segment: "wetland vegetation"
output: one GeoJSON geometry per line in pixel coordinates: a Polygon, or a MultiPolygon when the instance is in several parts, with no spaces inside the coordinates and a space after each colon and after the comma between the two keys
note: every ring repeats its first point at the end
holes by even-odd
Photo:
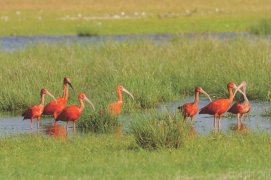
{"type": "MultiPolygon", "coordinates": [[[[0,51],[0,111],[15,111],[20,112],[32,104],[39,102],[39,92],[44,86],[58,98],[62,93],[62,81],[64,76],[70,77],[76,93],[70,92],[68,105],[78,103],[77,94],[82,91],[89,97],[96,107],[96,113],[87,107],[78,122],[80,126],[91,132],[74,134],[65,139],[45,136],[34,130],[31,134],[0,138],[0,179],[7,179],[80,179],[137,179],[141,178],[148,179],[265,179],[271,179],[271,135],[265,132],[239,132],[231,131],[198,135],[192,127],[185,125],[179,115],[167,113],[161,115],[157,112],[131,118],[128,130],[117,118],[110,117],[106,112],[107,105],[116,99],[116,86],[120,84],[126,87],[135,97],[135,102],[124,95],[124,105],[122,113],[128,114],[153,110],[160,103],[172,101],[193,95],[195,86],[200,86],[214,98],[227,97],[226,84],[231,80],[238,84],[245,79],[248,84],[247,95],[250,100],[271,100],[271,92],[270,82],[271,52],[270,39],[254,37],[250,38],[239,37],[223,39],[201,37],[189,38],[177,36],[183,32],[251,32],[257,34],[269,34],[271,28],[268,18],[271,14],[271,6],[268,0],[257,2],[253,0],[239,1],[233,0],[217,2],[212,0],[174,1],[124,1],[108,0],[104,1],[80,0],[35,1],[1,0],[0,5],[0,35],[73,35],[90,36],[100,34],[176,33],[176,37],[166,42],[159,43],[148,40],[107,41],[94,44],[50,44],[42,43],[11,52],[0,51]]],[[[270,112],[264,114],[269,117],[270,112]]]]}

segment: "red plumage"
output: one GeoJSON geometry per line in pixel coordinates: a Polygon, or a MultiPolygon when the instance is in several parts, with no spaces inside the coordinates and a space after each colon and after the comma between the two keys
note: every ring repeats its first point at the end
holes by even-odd
{"type": "Polygon", "coordinates": [[[24,117],[23,120],[27,119],[36,118],[40,117],[43,111],[43,106],[37,105],[35,105],[31,107],[26,110],[22,115],[24,117]]]}
{"type": "Polygon", "coordinates": [[[246,95],[246,85],[247,85],[245,81],[243,81],[239,86],[238,88],[242,88],[243,92],[243,96],[244,100],[243,102],[238,102],[234,103],[228,111],[229,112],[233,114],[237,114],[237,129],[240,130],[242,126],[242,120],[245,114],[249,112],[250,110],[250,103],[246,95]]]}
{"type": "Polygon", "coordinates": [[[229,98],[223,98],[215,100],[204,107],[200,110],[199,114],[209,114],[214,116],[214,128],[216,128],[216,117],[219,116],[218,125],[218,129],[220,129],[220,121],[222,116],[229,108],[233,100],[234,96],[233,92],[232,91],[233,88],[238,89],[236,90],[240,91],[238,87],[233,82],[229,82],[227,86],[227,87],[229,94],[229,98]]]}
{"type": "Polygon", "coordinates": [[[63,121],[67,122],[66,127],[67,130],[68,128],[68,124],[71,120],[73,123],[73,131],[75,131],[75,123],[79,118],[85,106],[84,105],[83,100],[85,100],[89,103],[90,103],[93,109],[94,109],[94,107],[92,103],[86,96],[84,93],[80,93],[78,97],[80,104],[79,106],[75,105],[68,106],[57,116],[56,121],[63,121]]]}
{"type": "Polygon", "coordinates": [[[59,113],[65,108],[67,103],[67,99],[66,99],[62,97],[58,98],[57,99],[52,101],[47,104],[44,108],[43,114],[46,115],[53,115],[55,119],[59,113]]]}
{"type": "Polygon", "coordinates": [[[76,105],[71,105],[73,106],[69,106],[64,109],[58,116],[56,120],[59,121],[74,121],[78,120],[79,116],[80,118],[81,112],[78,106],[76,105]]]}
{"type": "Polygon", "coordinates": [[[53,98],[54,98],[52,94],[46,89],[42,89],[40,93],[41,99],[41,103],[39,105],[35,105],[27,109],[22,115],[24,117],[23,120],[26,119],[30,119],[30,126],[32,130],[32,122],[34,118],[37,118],[38,123],[38,127],[39,129],[39,124],[40,118],[43,112],[44,108],[44,96],[47,94],[51,96],[53,98]]]}
{"type": "Polygon", "coordinates": [[[215,100],[204,107],[200,110],[199,114],[201,114],[220,115],[224,113],[229,109],[230,105],[232,102],[232,100],[230,99],[224,99],[223,98],[215,100]]]}
{"type": "Polygon", "coordinates": [[[196,87],[195,90],[195,98],[194,102],[188,103],[183,104],[183,105],[178,107],[178,109],[180,109],[182,113],[184,120],[185,121],[187,117],[190,117],[191,118],[191,122],[193,121],[193,117],[197,114],[198,110],[199,94],[200,93],[202,93],[206,95],[210,100],[211,101],[212,101],[209,95],[200,87],[196,87]]]}
{"type": "Polygon", "coordinates": [[[63,81],[64,90],[63,91],[63,96],[58,98],[57,99],[52,101],[47,104],[44,108],[43,114],[46,115],[53,115],[53,116],[56,121],[56,118],[61,111],[66,107],[68,99],[68,85],[73,89],[70,79],[67,77],[65,77],[63,81]]]}

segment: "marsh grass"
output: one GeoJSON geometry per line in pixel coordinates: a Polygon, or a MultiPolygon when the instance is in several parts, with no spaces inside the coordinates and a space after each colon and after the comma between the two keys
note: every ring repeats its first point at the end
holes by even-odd
{"type": "Polygon", "coordinates": [[[117,131],[118,130],[120,130],[120,135],[122,132],[122,126],[123,126],[121,122],[119,122],[117,116],[112,116],[105,110],[98,113],[96,113],[85,118],[85,120],[84,120],[79,123],[79,127],[83,129],[83,131],[89,132],[102,133],[113,133],[117,131]]]}
{"type": "Polygon", "coordinates": [[[159,115],[153,116],[139,120],[133,122],[131,126],[129,131],[132,133],[135,138],[137,144],[141,147],[147,149],[171,148],[180,148],[183,144],[188,135],[188,129],[183,121],[182,121],[173,114],[167,113],[164,115],[159,115]]]}
{"type": "Polygon", "coordinates": [[[239,133],[217,134],[210,134],[206,136],[201,136],[185,141],[181,148],[177,149],[169,149],[165,147],[158,150],[146,150],[138,146],[132,136],[124,136],[121,138],[116,138],[112,135],[101,135],[93,134],[77,135],[69,138],[65,141],[39,135],[34,133],[31,135],[27,135],[0,139],[0,159],[3,165],[0,168],[0,178],[11,179],[17,178],[28,179],[56,179],[76,179],[80,178],[85,179],[140,179],[177,179],[181,178],[216,179],[237,179],[258,179],[270,179],[271,175],[271,163],[270,148],[271,140],[270,135],[262,133],[249,133],[244,135],[239,133]]]}
{"type": "Polygon", "coordinates": [[[249,28],[249,31],[254,34],[259,35],[270,35],[271,33],[271,20],[270,18],[268,19],[263,19],[261,20],[257,23],[256,23],[249,28]]]}
{"type": "MultiPolygon", "coordinates": [[[[155,107],[158,103],[172,101],[188,95],[193,95],[194,86],[200,86],[215,98],[228,96],[226,85],[230,80],[239,83],[245,79],[248,83],[248,99],[270,100],[270,87],[267,83],[271,77],[269,71],[271,67],[270,58],[270,41],[259,39],[237,39],[221,40],[204,38],[188,39],[182,38],[165,43],[155,43],[148,41],[140,41],[107,42],[96,45],[77,44],[65,45],[48,45],[42,44],[15,52],[0,52],[0,79],[2,86],[0,90],[0,110],[7,111],[22,110],[31,105],[39,103],[39,92],[41,88],[45,87],[57,97],[62,95],[63,87],[62,83],[64,75],[70,77],[76,93],[70,92],[69,104],[78,104],[77,94],[83,91],[93,102],[98,111],[106,109],[108,104],[117,100],[116,91],[116,85],[122,85],[134,95],[135,101],[123,93],[123,113],[155,107]]],[[[86,104],[85,114],[94,114],[86,104]]],[[[52,99],[45,97],[46,103],[52,99]]]]}

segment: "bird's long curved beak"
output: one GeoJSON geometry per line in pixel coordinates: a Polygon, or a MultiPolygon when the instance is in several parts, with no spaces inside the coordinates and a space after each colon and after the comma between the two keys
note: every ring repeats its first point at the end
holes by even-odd
{"type": "Polygon", "coordinates": [[[206,96],[207,96],[211,103],[212,101],[212,100],[208,93],[206,93],[202,88],[201,93],[202,93],[206,96]]]}
{"type": "Polygon", "coordinates": [[[122,91],[126,93],[131,96],[131,97],[134,101],[134,98],[132,94],[126,89],[124,88],[122,88],[122,91]]]}
{"type": "Polygon", "coordinates": [[[56,99],[47,89],[47,94],[50,96],[56,101],[56,99]]]}
{"type": "Polygon", "coordinates": [[[75,91],[71,83],[69,81],[68,84],[72,89],[75,95],[75,91]]]}
{"type": "Polygon", "coordinates": [[[90,104],[94,111],[95,111],[95,108],[92,102],[86,97],[85,96],[85,100],[90,104]]]}
{"type": "Polygon", "coordinates": [[[238,90],[242,95],[246,96],[240,88],[245,84],[242,85],[242,83],[238,86],[238,88],[236,84],[234,84],[235,91],[234,94],[234,98],[236,93],[238,90]]]}

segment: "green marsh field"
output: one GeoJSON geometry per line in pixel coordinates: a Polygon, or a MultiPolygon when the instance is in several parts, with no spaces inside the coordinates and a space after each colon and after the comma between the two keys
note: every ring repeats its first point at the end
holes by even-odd
{"type": "MultiPolygon", "coordinates": [[[[233,0],[221,2],[207,0],[201,1],[140,1],[94,1],[90,0],[68,1],[58,0],[34,1],[2,0],[0,4],[0,36],[33,35],[83,35],[138,34],[172,33],[177,36],[160,43],[145,39],[118,41],[107,41],[90,44],[76,43],[68,44],[56,43],[52,44],[40,43],[13,51],[0,51],[0,111],[4,113],[9,112],[20,113],[30,106],[40,101],[40,89],[45,87],[58,98],[62,93],[62,81],[65,76],[70,78],[75,90],[75,95],[71,90],[68,104],[78,104],[77,94],[83,91],[95,105],[95,113],[87,105],[77,124],[79,128],[85,128],[86,133],[71,133],[67,139],[49,137],[35,130],[30,134],[0,137],[0,179],[183,179],[271,179],[271,137],[268,131],[244,131],[211,132],[203,135],[196,134],[189,125],[183,123],[181,115],[168,113],[161,114],[155,109],[159,104],[178,100],[193,95],[195,86],[200,86],[215,99],[228,96],[226,85],[230,80],[239,84],[243,79],[248,82],[247,95],[249,100],[271,101],[270,71],[271,67],[271,40],[265,36],[238,37],[221,39],[217,38],[197,36],[189,38],[178,34],[188,32],[251,32],[257,34],[269,34],[271,30],[269,19],[271,12],[271,4],[266,0],[258,2],[250,0],[242,1],[233,0]],[[116,87],[120,83],[134,95],[135,101],[124,95],[123,114],[130,115],[131,121],[128,128],[122,128],[118,118],[113,118],[104,113],[109,103],[116,100],[116,87]],[[145,112],[152,112],[147,117],[140,114],[145,112]]],[[[239,94],[235,100],[243,99],[239,94]]],[[[49,102],[49,98],[45,97],[45,103],[49,102]]],[[[271,110],[264,115],[269,116],[271,110]]]]}

